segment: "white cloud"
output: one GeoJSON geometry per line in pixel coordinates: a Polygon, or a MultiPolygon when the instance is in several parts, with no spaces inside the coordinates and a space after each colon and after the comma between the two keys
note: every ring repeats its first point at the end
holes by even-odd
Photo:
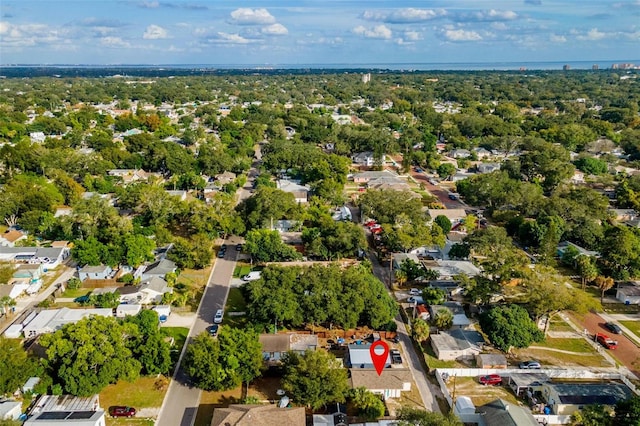
{"type": "Polygon", "coordinates": [[[158,8],[160,5],[161,4],[157,1],[144,1],[139,4],[140,7],[149,9],[158,8]]]}
{"type": "Polygon", "coordinates": [[[416,31],[405,31],[404,35],[404,39],[410,41],[417,41],[422,39],[422,37],[420,33],[416,31]]]}
{"type": "Polygon", "coordinates": [[[459,22],[482,22],[505,21],[509,21],[517,19],[518,15],[514,11],[506,10],[505,11],[492,9],[490,10],[484,10],[468,13],[459,13],[452,16],[453,20],[459,22]]]}
{"type": "Polygon", "coordinates": [[[612,35],[612,33],[605,33],[600,31],[596,28],[594,28],[585,33],[582,33],[576,30],[572,30],[571,33],[575,35],[577,40],[586,41],[594,41],[601,40],[608,37],[612,35]]]}
{"type": "Polygon", "coordinates": [[[152,40],[157,39],[165,39],[169,38],[167,30],[157,25],[152,24],[147,27],[143,35],[143,39],[148,39],[152,40]]]}
{"type": "Polygon", "coordinates": [[[68,34],[68,30],[64,29],[62,30],[50,27],[44,24],[25,24],[15,25],[5,21],[0,21],[0,35],[2,35],[0,46],[5,47],[20,47],[33,46],[41,44],[58,44],[69,43],[69,40],[65,38],[68,34]]]}
{"type": "Polygon", "coordinates": [[[391,11],[365,11],[362,16],[363,19],[373,21],[379,21],[387,23],[410,23],[423,22],[444,16],[448,13],[443,9],[427,9],[405,8],[391,11]]]}
{"type": "Polygon", "coordinates": [[[384,25],[379,25],[368,29],[363,26],[357,26],[352,30],[354,34],[361,35],[367,38],[386,39],[390,39],[392,36],[392,32],[389,28],[384,25]]]}
{"type": "Polygon", "coordinates": [[[245,8],[240,8],[231,12],[231,22],[240,25],[261,25],[276,24],[276,19],[264,8],[257,9],[245,8]]]}
{"type": "Polygon", "coordinates": [[[112,48],[130,48],[131,46],[130,42],[125,41],[120,37],[116,37],[111,36],[107,37],[104,37],[100,39],[100,41],[101,45],[112,48]]]}
{"type": "Polygon", "coordinates": [[[550,41],[551,41],[555,43],[565,43],[567,40],[565,36],[561,35],[551,34],[550,37],[550,41]]]}
{"type": "Polygon", "coordinates": [[[449,41],[456,41],[454,42],[463,41],[478,41],[482,40],[482,36],[475,31],[469,31],[461,29],[453,30],[455,29],[447,29],[441,34],[449,41]]]}
{"type": "Polygon", "coordinates": [[[288,31],[286,27],[279,23],[276,23],[262,28],[261,33],[269,35],[287,35],[288,31]]]}
{"type": "Polygon", "coordinates": [[[234,34],[222,32],[218,32],[215,36],[208,38],[207,41],[212,43],[233,44],[248,44],[252,42],[258,40],[253,40],[245,38],[238,34],[234,34]]]}

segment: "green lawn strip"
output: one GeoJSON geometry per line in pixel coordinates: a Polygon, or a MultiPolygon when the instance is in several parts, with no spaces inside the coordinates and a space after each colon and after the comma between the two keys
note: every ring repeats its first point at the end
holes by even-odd
{"type": "Polygon", "coordinates": [[[111,418],[107,415],[106,421],[106,425],[109,426],[152,426],[155,424],[155,420],[151,419],[133,418],[111,418]]]}
{"type": "Polygon", "coordinates": [[[545,347],[562,350],[573,352],[580,353],[596,354],[596,352],[584,339],[580,338],[552,338],[548,337],[542,342],[533,344],[533,346],[545,347]]]}
{"type": "Polygon", "coordinates": [[[160,408],[162,404],[166,389],[158,391],[154,385],[157,379],[155,376],[139,377],[135,382],[120,381],[116,384],[109,385],[99,394],[101,406],[106,410],[112,406],[130,406],[135,408],[139,411],[142,408],[160,408]]]}
{"type": "Polygon", "coordinates": [[[246,275],[250,272],[251,272],[251,266],[247,264],[238,264],[234,270],[233,277],[236,278],[240,278],[246,275]]]}
{"type": "Polygon", "coordinates": [[[180,351],[185,342],[189,332],[189,329],[185,327],[163,327],[160,329],[162,335],[166,337],[171,337],[175,340],[172,349],[177,349],[180,351]]]}
{"type": "Polygon", "coordinates": [[[244,328],[247,323],[247,315],[235,315],[235,313],[242,312],[246,312],[247,305],[239,288],[230,288],[227,300],[223,324],[224,326],[228,326],[234,328],[244,328]]]}
{"type": "Polygon", "coordinates": [[[579,354],[581,355],[563,353],[550,350],[529,348],[519,352],[519,358],[524,359],[535,359],[541,362],[544,366],[548,365],[559,366],[569,366],[596,367],[610,367],[610,365],[602,356],[595,354],[579,354]]]}
{"type": "Polygon", "coordinates": [[[430,344],[424,341],[421,345],[425,360],[430,370],[438,368],[460,368],[461,364],[454,360],[450,361],[440,360],[436,357],[430,344]]]}
{"type": "Polygon", "coordinates": [[[572,332],[575,330],[565,321],[561,318],[557,316],[554,316],[552,320],[549,324],[549,330],[551,331],[566,332],[564,331],[572,332]]]}
{"type": "Polygon", "coordinates": [[[87,288],[81,288],[77,289],[67,289],[62,293],[61,298],[75,298],[86,295],[87,294],[93,291],[95,289],[87,288]]]}
{"type": "Polygon", "coordinates": [[[619,323],[628,329],[637,336],[640,337],[640,321],[618,321],[619,323]]]}

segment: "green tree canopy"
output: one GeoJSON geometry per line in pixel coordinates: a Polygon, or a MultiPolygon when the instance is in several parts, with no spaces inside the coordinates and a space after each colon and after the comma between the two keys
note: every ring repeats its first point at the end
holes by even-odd
{"type": "Polygon", "coordinates": [[[252,229],[247,234],[245,240],[244,250],[251,255],[256,262],[277,262],[301,259],[302,255],[295,250],[295,248],[284,243],[279,232],[275,230],[263,229],[252,229]]]}
{"type": "Polygon", "coordinates": [[[0,365],[3,365],[0,369],[0,395],[8,395],[12,394],[22,386],[26,381],[35,371],[36,364],[29,357],[27,353],[17,340],[0,337],[0,365]]]}
{"type": "Polygon", "coordinates": [[[536,326],[525,309],[517,305],[506,305],[494,307],[480,316],[480,325],[482,329],[487,335],[494,346],[507,353],[512,347],[519,348],[523,348],[528,347],[531,343],[543,341],[544,335],[536,326]]]}
{"type": "Polygon", "coordinates": [[[344,402],[348,390],[347,373],[345,369],[339,367],[334,356],[324,351],[307,350],[304,354],[293,352],[288,352],[283,361],[283,370],[282,385],[295,402],[312,408],[316,410],[330,402],[344,402]]]}

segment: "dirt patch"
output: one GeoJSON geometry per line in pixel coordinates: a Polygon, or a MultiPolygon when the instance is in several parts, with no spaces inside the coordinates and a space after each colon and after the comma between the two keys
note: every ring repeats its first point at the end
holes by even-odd
{"type": "Polygon", "coordinates": [[[503,385],[501,386],[485,386],[478,383],[478,379],[475,377],[450,377],[447,383],[447,387],[451,395],[461,396],[462,395],[467,396],[471,398],[475,406],[483,405],[498,398],[501,398],[513,403],[517,403],[516,397],[514,395],[508,388],[503,385]]]}

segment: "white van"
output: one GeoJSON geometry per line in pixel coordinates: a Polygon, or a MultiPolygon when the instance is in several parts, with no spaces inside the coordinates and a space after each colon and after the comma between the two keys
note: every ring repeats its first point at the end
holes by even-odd
{"type": "Polygon", "coordinates": [[[261,271],[253,271],[248,274],[242,277],[242,280],[246,281],[250,281],[257,280],[261,278],[261,271]]]}

